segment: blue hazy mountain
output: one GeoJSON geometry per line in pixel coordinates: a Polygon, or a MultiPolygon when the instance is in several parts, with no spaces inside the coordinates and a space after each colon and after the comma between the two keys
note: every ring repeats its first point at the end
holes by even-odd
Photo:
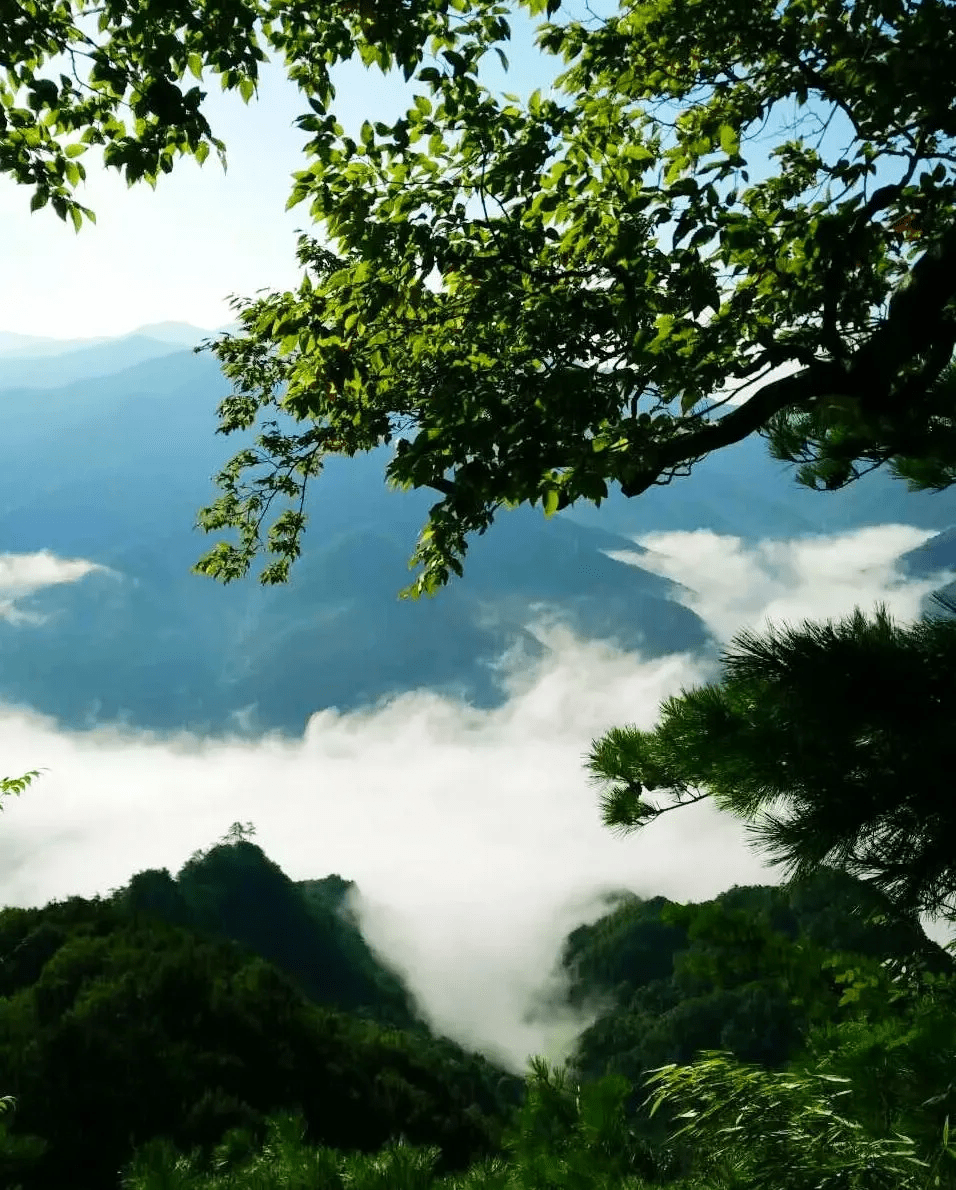
{"type": "MultiPolygon", "coordinates": [[[[906,574],[920,578],[940,578],[940,585],[936,591],[956,603],[956,582],[950,577],[956,573],[956,527],[950,527],[929,539],[921,545],[901,556],[900,567],[906,574]]],[[[955,613],[941,607],[928,595],[923,602],[923,611],[929,614],[951,616],[955,613]]]]}
{"type": "Polygon", "coordinates": [[[0,354],[8,358],[53,356],[66,354],[109,342],[119,342],[134,336],[143,336],[181,348],[194,346],[213,332],[183,322],[165,321],[141,326],[123,336],[98,336],[82,338],[64,339],[12,332],[0,331],[0,354]]]}
{"type": "Polygon", "coordinates": [[[61,340],[48,337],[4,331],[0,331],[0,354],[28,355],[59,354],[74,347],[86,345],[88,346],[105,341],[103,337],[80,340],[61,340]]]}
{"type": "Polygon", "coordinates": [[[6,346],[0,337],[0,391],[21,388],[55,388],[83,380],[112,374],[142,362],[196,346],[211,333],[184,323],[161,323],[141,328],[136,332],[116,339],[84,341],[28,340],[18,348],[15,335],[6,346]]]}
{"type": "Polygon", "coordinates": [[[404,690],[429,687],[490,707],[503,699],[495,668],[504,651],[517,647],[533,658],[545,648],[527,626],[543,615],[557,614],[583,635],[608,638],[653,655],[711,647],[702,621],[674,600],[678,588],[664,578],[608,558],[602,551],[634,547],[624,538],[525,508],[504,515],[469,551],[466,577],[431,601],[398,601],[397,592],[410,581],[406,561],[435,494],[390,492],[384,483],[385,450],[350,460],[332,459],[314,487],[305,551],[287,587],[265,589],[251,579],[225,588],[189,570],[211,541],[193,529],[197,510],[215,494],[210,478],[242,443],[215,435],[217,405],[229,389],[211,356],[180,352],[140,362],[119,372],[47,389],[12,388],[0,394],[0,421],[8,463],[0,480],[0,543],[11,554],[48,549],[60,556],[87,558],[102,568],[71,584],[48,587],[16,601],[20,620],[0,620],[0,699],[33,706],[73,726],[120,719],[155,729],[302,729],[309,714],[324,707],[352,708],[404,690]]]}
{"type": "Polygon", "coordinates": [[[900,562],[906,572],[915,576],[926,577],[956,569],[956,527],[951,527],[929,538],[926,542],[901,556],[900,562]]]}
{"type": "Polygon", "coordinates": [[[941,530],[956,523],[956,487],[940,492],[909,492],[905,483],[883,470],[869,473],[839,492],[815,492],[796,483],[793,466],[773,460],[763,439],[752,437],[709,456],[695,466],[690,476],[677,478],[667,485],[654,487],[636,498],[628,499],[615,490],[598,510],[593,505],[579,504],[566,514],[582,525],[596,526],[624,535],[640,536],[652,532],[703,528],[748,539],[800,537],[820,533],[833,533],[878,524],[900,523],[941,530]]]}
{"type": "Polygon", "coordinates": [[[58,365],[97,358],[115,370],[48,388],[18,386],[0,392],[0,423],[8,461],[0,480],[0,544],[10,554],[49,550],[60,556],[87,558],[102,567],[78,582],[42,589],[15,601],[20,620],[0,619],[0,699],[28,704],[76,726],[120,718],[154,729],[302,729],[309,714],[324,707],[352,708],[406,690],[428,687],[492,707],[503,699],[496,666],[506,649],[537,658],[546,648],[528,627],[554,614],[585,636],[608,639],[648,655],[713,649],[702,621],[675,600],[680,591],[666,579],[606,556],[623,548],[639,554],[630,537],[653,531],[707,528],[751,540],[800,536],[895,521],[942,529],[956,523],[956,492],[913,494],[886,474],[873,474],[840,493],[801,490],[758,438],[716,454],[683,478],[629,501],[615,494],[599,510],[582,504],[547,522],[536,508],[502,513],[489,533],[471,543],[464,576],[431,601],[398,601],[397,592],[410,581],[406,562],[436,493],[389,491],[382,478],[389,451],[330,461],[312,489],[305,551],[287,587],[263,589],[252,578],[225,588],[189,570],[212,542],[193,528],[197,510],[215,495],[211,478],[243,442],[216,435],[216,406],[229,390],[215,360],[151,339],[164,353],[122,367],[142,336],[134,336],[54,357],[58,365]]]}

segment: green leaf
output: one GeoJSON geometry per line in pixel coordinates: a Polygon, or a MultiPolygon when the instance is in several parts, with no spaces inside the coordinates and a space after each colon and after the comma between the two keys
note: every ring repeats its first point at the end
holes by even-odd
{"type": "Polygon", "coordinates": [[[455,77],[465,74],[468,69],[468,65],[467,61],[463,55],[457,51],[449,49],[442,51],[442,55],[449,63],[452,66],[455,77]]]}
{"type": "Polygon", "coordinates": [[[728,124],[722,124],[719,129],[718,133],[721,150],[728,156],[734,157],[738,155],[740,146],[739,137],[734,128],[728,124]]]}
{"type": "Polygon", "coordinates": [[[655,339],[648,344],[648,350],[655,353],[670,336],[671,336],[675,322],[675,316],[668,313],[658,315],[655,321],[657,332],[655,339]]]}
{"type": "Polygon", "coordinates": [[[549,518],[555,514],[558,510],[559,502],[559,491],[555,488],[549,488],[545,492],[542,498],[543,509],[545,517],[549,518]]]}

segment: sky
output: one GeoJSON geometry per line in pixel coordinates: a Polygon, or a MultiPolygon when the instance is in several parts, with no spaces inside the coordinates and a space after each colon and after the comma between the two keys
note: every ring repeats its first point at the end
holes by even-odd
{"type": "MultiPolygon", "coordinates": [[[[553,646],[552,656],[531,669],[525,660],[508,673],[508,702],[494,710],[480,710],[421,691],[357,713],[316,713],[303,739],[209,740],[104,727],[71,733],[32,713],[0,707],[0,754],[9,775],[42,767],[40,780],[17,799],[7,799],[0,827],[0,904],[41,904],[52,898],[110,892],[146,866],[177,870],[196,849],[212,845],[237,821],[255,823],[255,841],[295,880],[336,873],[360,886],[356,906],[367,941],[406,979],[437,1029],[519,1071],[532,1053],[560,1061],[589,1018],[534,1011],[551,988],[562,940],[573,927],[602,915],[602,895],[614,888],[684,900],[704,900],[737,883],[775,883],[781,876],[748,847],[742,826],[703,803],[664,817],[645,833],[621,838],[601,825],[597,790],[582,763],[592,741],[613,726],[631,722],[650,729],[662,699],[715,675],[685,654],[648,661],[541,623],[536,630],[553,646]]],[[[721,640],[767,621],[838,616],[883,601],[902,622],[917,617],[921,600],[941,579],[910,581],[898,576],[893,560],[931,535],[908,526],[883,526],[827,538],[748,545],[707,532],[655,534],[643,538],[642,565],[685,584],[685,599],[721,640]]],[[[82,576],[82,559],[0,559],[0,598],[82,576]]]]}
{"type": "MultiPolygon", "coordinates": [[[[229,295],[252,296],[258,289],[286,289],[299,283],[295,246],[299,230],[312,230],[305,203],[286,213],[293,172],[308,165],[302,148],[308,138],[292,122],[307,109],[297,90],[275,65],[264,68],[257,98],[246,107],[236,93],[223,95],[213,79],[204,109],[216,134],[227,143],[228,168],[224,174],[214,153],[201,167],[190,159],[181,160],[170,175],[161,178],[155,190],[144,184],[129,188],[117,173],[98,166],[92,151],[84,157],[89,177],[76,196],[97,213],[96,225],[85,222],[79,235],[48,208],[30,214],[31,190],[0,176],[0,224],[4,228],[0,268],[0,331],[67,339],[120,335],[146,324],[167,321],[187,322],[208,330],[232,322],[229,295]]],[[[391,120],[403,114],[412,92],[398,75],[386,77],[378,70],[347,63],[336,69],[336,114],[347,132],[354,134],[364,119],[391,120]]],[[[543,63],[533,46],[530,23],[515,18],[507,77],[494,57],[486,73],[487,85],[523,93],[548,84],[555,65],[543,63]]]]}
{"type": "MultiPolygon", "coordinates": [[[[89,175],[76,196],[97,213],[95,226],[85,222],[79,235],[48,207],[29,213],[31,190],[0,176],[0,218],[5,233],[0,259],[0,331],[67,339],[122,335],[147,324],[176,320],[210,331],[232,323],[231,295],[251,296],[261,289],[288,289],[299,282],[294,243],[300,230],[314,231],[305,203],[285,212],[294,172],[308,165],[302,149],[308,137],[293,125],[307,107],[278,66],[265,66],[257,98],[246,107],[237,94],[222,94],[217,80],[210,81],[204,109],[215,132],[227,144],[228,170],[224,174],[214,153],[201,168],[191,159],[181,160],[170,175],[161,177],[154,192],[146,183],[129,189],[118,173],[101,168],[93,151],[82,158],[89,175]]],[[[414,91],[400,77],[350,63],[335,68],[335,111],[346,132],[355,135],[363,120],[394,120],[407,108],[414,91]]],[[[481,77],[491,89],[526,95],[536,87],[546,91],[563,64],[534,48],[533,21],[514,15],[507,74],[491,54],[481,77]]],[[[749,163],[752,178],[761,173],[760,156],[774,141],[773,128],[759,136],[749,163]]],[[[588,13],[615,10],[610,0],[588,0],[588,13]]],[[[588,20],[584,2],[572,0],[569,11],[588,20]]]]}

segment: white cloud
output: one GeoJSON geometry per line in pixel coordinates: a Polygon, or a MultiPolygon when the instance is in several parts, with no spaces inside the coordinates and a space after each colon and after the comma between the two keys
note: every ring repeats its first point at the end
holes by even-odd
{"type": "MultiPolygon", "coordinates": [[[[259,844],[294,879],[337,873],[360,885],[358,907],[366,937],[408,980],[437,1027],[518,1069],[533,1052],[562,1058],[583,1021],[572,1016],[544,1017],[532,1013],[569,929],[604,912],[599,896],[613,887],[683,899],[705,899],[734,884],[778,880],[746,845],[742,828],[703,803],[663,819],[646,833],[622,839],[605,830],[582,760],[593,738],[623,721],[652,727],[662,698],[713,676],[706,663],[684,655],[648,661],[552,628],[539,629],[556,651],[535,665],[525,659],[511,672],[507,704],[482,711],[421,691],[356,713],[320,712],[301,740],[201,740],[185,734],[170,738],[115,727],[68,733],[40,716],[10,709],[0,713],[3,771],[12,774],[44,765],[48,772],[18,800],[9,800],[0,824],[0,899],[7,904],[35,904],[66,895],[106,892],[146,866],[179,867],[194,850],[214,842],[235,820],[255,822],[259,844]]],[[[926,534],[896,527],[811,542],[764,544],[752,550],[709,534],[668,535],[655,556],[684,582],[710,580],[700,609],[721,634],[764,619],[772,607],[800,617],[848,612],[861,599],[885,598],[901,614],[915,610],[922,584],[905,584],[893,574],[889,547],[909,548],[926,534]]]]}
{"type": "Polygon", "coordinates": [[[363,893],[359,907],[369,942],[408,974],[437,1026],[518,1065],[529,1053],[563,1051],[580,1022],[523,1022],[530,999],[552,965],[563,936],[580,921],[600,915],[595,894],[612,887],[706,899],[737,879],[760,880],[760,863],[744,846],[738,826],[705,812],[644,839],[620,841],[604,829],[581,760],[592,739],[623,715],[651,725],[658,702],[674,687],[704,675],[686,656],[642,663],[607,646],[564,640],[559,658],[520,680],[521,690],[498,710],[479,711],[427,693],[408,694],[379,709],[348,714],[326,711],[313,718],[303,740],[203,741],[184,735],[171,739],[113,728],[71,734],[36,716],[8,710],[0,719],[4,764],[10,772],[41,765],[50,771],[4,815],[0,837],[3,900],[20,904],[106,891],[145,866],[179,867],[192,851],[215,840],[236,820],[255,822],[258,842],[294,879],[337,873],[357,881],[363,893]]]}
{"type": "Polygon", "coordinates": [[[82,559],[63,559],[46,550],[27,554],[0,553],[0,619],[5,619],[12,623],[41,623],[45,617],[30,610],[20,608],[16,601],[46,587],[75,582],[94,571],[106,571],[104,566],[82,559]]]}
{"type": "Polygon", "coordinates": [[[673,579],[688,587],[680,601],[700,615],[719,639],[728,640],[742,628],[762,629],[768,621],[777,623],[841,617],[857,606],[868,612],[880,601],[900,620],[910,621],[918,616],[922,599],[946,580],[942,573],[917,581],[903,576],[895,563],[900,555],[929,539],[935,533],[905,525],[881,525],[836,535],[811,537],[793,541],[767,540],[749,546],[740,539],[702,530],[686,533],[652,533],[636,539],[649,553],[612,552],[611,556],[673,579]]]}
{"type": "Polygon", "coordinates": [[[104,570],[102,566],[83,559],[63,559],[46,550],[27,554],[0,554],[0,593],[13,596],[22,596],[51,585],[74,582],[95,570],[104,570]]]}

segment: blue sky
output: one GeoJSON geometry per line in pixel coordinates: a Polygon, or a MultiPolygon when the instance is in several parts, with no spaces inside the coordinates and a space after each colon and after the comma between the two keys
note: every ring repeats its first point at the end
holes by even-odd
{"type": "MultiPolygon", "coordinates": [[[[79,198],[96,211],[97,225],[85,224],[79,236],[47,207],[32,216],[29,210],[30,190],[0,177],[0,216],[6,233],[0,271],[0,330],[65,338],[120,335],[147,323],[176,320],[211,329],[232,320],[226,300],[230,294],[249,296],[261,288],[283,288],[296,283],[298,275],[294,254],[296,231],[310,227],[305,206],[285,212],[292,172],[305,166],[302,147],[307,137],[292,125],[306,105],[279,67],[265,69],[258,98],[246,108],[236,94],[222,95],[216,82],[209,87],[206,111],[214,130],[227,143],[228,171],[224,174],[213,154],[202,168],[186,159],[152,191],[146,184],[129,189],[118,175],[97,167],[91,153],[86,159],[89,178],[79,198]]],[[[406,108],[412,93],[399,75],[386,77],[357,63],[338,67],[336,113],[348,132],[357,129],[364,119],[394,119],[406,108]]],[[[531,22],[516,17],[507,76],[492,55],[485,80],[493,88],[523,93],[548,85],[561,64],[544,58],[533,46],[531,22]]]]}
{"type": "MultiPolygon", "coordinates": [[[[150,322],[184,321],[209,330],[232,321],[228,297],[293,286],[299,279],[294,250],[297,231],[311,228],[305,203],[286,213],[292,172],[303,167],[306,136],[293,126],[306,105],[280,68],[270,65],[263,73],[259,96],[247,108],[236,94],[223,95],[213,79],[205,107],[215,132],[226,141],[229,165],[225,175],[213,154],[202,168],[186,159],[153,190],[142,184],[130,190],[116,173],[99,168],[92,153],[85,159],[90,176],[78,197],[97,212],[97,225],[86,224],[78,236],[47,207],[30,215],[30,190],[0,177],[0,214],[6,233],[0,272],[0,331],[68,338],[121,335],[150,322]]],[[[336,69],[336,114],[348,132],[356,133],[363,120],[394,120],[409,106],[413,92],[398,74],[387,76],[354,62],[336,69]]],[[[535,49],[532,21],[518,15],[513,20],[507,75],[494,55],[487,55],[484,82],[495,91],[547,90],[564,63],[535,49]]],[[[562,14],[589,19],[617,9],[612,0],[589,3],[571,0],[562,14]]],[[[780,129],[765,129],[748,151],[752,180],[767,162],[754,159],[772,147],[780,129]]]]}

